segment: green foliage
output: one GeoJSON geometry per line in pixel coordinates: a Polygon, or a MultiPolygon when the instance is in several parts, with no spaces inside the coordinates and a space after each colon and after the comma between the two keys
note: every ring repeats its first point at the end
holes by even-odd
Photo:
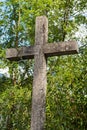
{"type": "MultiPolygon", "coordinates": [[[[66,130],[73,130],[75,129],[86,130],[87,124],[86,118],[87,116],[87,87],[86,89],[87,83],[87,72],[86,74],[87,66],[87,61],[84,62],[85,56],[82,60],[80,59],[84,56],[83,55],[81,56],[77,55],[79,56],[71,56],[59,58],[54,61],[54,59],[52,59],[52,63],[49,64],[50,72],[49,74],[48,72],[48,83],[47,102],[47,120],[46,129],[49,130],[53,129],[66,130]],[[53,67],[52,65],[53,63],[54,65],[53,67]],[[82,65],[85,64],[86,66],[82,65]],[[57,65],[58,63],[58,67],[57,65]],[[52,68],[50,67],[52,66],[52,68]]],[[[85,49],[84,51],[86,51],[85,49]]]]}
{"type": "Polygon", "coordinates": [[[27,122],[30,122],[30,118],[31,102],[31,91],[29,89],[25,88],[17,88],[20,86],[11,87],[10,85],[10,89],[5,89],[7,90],[3,92],[0,96],[0,112],[1,110],[0,117],[1,117],[0,122],[1,123],[0,128],[2,130],[11,130],[9,129],[16,130],[20,130],[18,129],[24,130],[24,129],[28,130],[30,127],[30,123],[27,124],[27,122]]]}
{"type": "Polygon", "coordinates": [[[46,121],[45,125],[47,130],[86,130],[87,126],[87,86],[87,44],[87,38],[76,38],[75,34],[81,24],[87,25],[87,19],[85,14],[87,5],[87,2],[83,0],[71,0],[73,1],[67,0],[26,0],[7,0],[0,3],[0,68],[9,67],[9,77],[4,76],[0,78],[0,130],[30,130],[31,96],[32,91],[33,73],[33,65],[34,67],[33,61],[29,60],[21,61],[17,62],[11,62],[5,59],[5,54],[6,48],[33,45],[35,37],[35,20],[37,16],[42,15],[47,15],[49,22],[49,42],[64,41],[71,39],[80,39],[80,50],[78,55],[70,56],[64,56],[52,58],[48,58],[47,74],[48,78],[47,94],[46,103],[47,101],[46,108],[46,121]]]}

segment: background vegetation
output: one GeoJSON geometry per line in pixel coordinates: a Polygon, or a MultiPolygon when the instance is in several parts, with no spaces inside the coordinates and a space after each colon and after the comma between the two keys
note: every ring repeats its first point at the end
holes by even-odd
{"type": "Polygon", "coordinates": [[[13,62],[9,61],[5,58],[5,54],[6,48],[25,46],[34,45],[35,29],[35,20],[37,16],[42,15],[47,15],[49,22],[49,42],[56,42],[63,41],[74,40],[78,41],[79,47],[79,55],[64,56],[52,58],[48,58],[47,73],[48,83],[47,87],[46,110],[46,117],[45,130],[87,130],[87,31],[87,2],[84,0],[42,0],[4,0],[0,2],[0,69],[8,67],[9,69],[9,75],[7,76],[4,75],[0,76],[0,130],[30,130],[31,102],[32,89],[33,71],[33,67],[34,61],[30,60],[21,60],[17,62],[13,62]]]}

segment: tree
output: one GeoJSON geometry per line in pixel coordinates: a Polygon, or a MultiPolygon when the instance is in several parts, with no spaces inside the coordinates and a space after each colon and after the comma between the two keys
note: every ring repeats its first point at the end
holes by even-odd
{"type": "Polygon", "coordinates": [[[33,72],[33,61],[27,60],[23,61],[22,59],[18,62],[9,62],[5,57],[5,48],[24,46],[28,46],[34,44],[35,20],[36,16],[41,15],[46,15],[49,20],[49,42],[64,41],[72,39],[75,39],[80,42],[80,50],[78,55],[52,58],[49,58],[48,63],[48,69],[47,73],[48,75],[47,98],[46,113],[47,117],[46,124],[46,129],[51,130],[55,129],[56,130],[76,130],[74,129],[81,130],[86,130],[87,126],[87,122],[86,120],[87,114],[86,110],[87,102],[87,82],[86,84],[87,78],[87,37],[82,38],[76,37],[75,33],[78,31],[80,25],[84,25],[86,27],[87,23],[87,19],[85,14],[87,5],[86,1],[80,0],[79,1],[73,0],[62,0],[64,1],[56,0],[31,0],[13,0],[7,0],[9,1],[0,2],[0,42],[0,68],[4,68],[8,66],[9,68],[9,77],[0,78],[0,110],[1,112],[0,117],[0,121],[1,125],[0,126],[1,130],[16,130],[23,129],[30,130],[30,123],[31,101],[32,88],[33,72]]]}

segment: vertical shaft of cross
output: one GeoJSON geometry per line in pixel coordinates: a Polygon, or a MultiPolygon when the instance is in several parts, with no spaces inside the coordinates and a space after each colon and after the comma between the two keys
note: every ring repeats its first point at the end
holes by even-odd
{"type": "Polygon", "coordinates": [[[35,44],[37,49],[37,53],[36,53],[34,58],[35,58],[34,74],[33,87],[32,103],[32,107],[31,124],[31,130],[44,130],[45,115],[45,111],[46,97],[46,81],[47,83],[46,74],[46,60],[43,50],[43,44],[47,43],[48,37],[48,21],[46,17],[44,16],[45,17],[40,16],[42,17],[37,17],[36,20],[35,37],[35,44]]]}

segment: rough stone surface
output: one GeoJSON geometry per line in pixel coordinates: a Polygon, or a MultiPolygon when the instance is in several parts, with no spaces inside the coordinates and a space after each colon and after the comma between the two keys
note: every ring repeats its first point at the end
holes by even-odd
{"type": "Polygon", "coordinates": [[[50,56],[56,56],[63,55],[74,54],[78,53],[78,46],[76,42],[68,41],[69,42],[53,43],[47,43],[48,37],[48,21],[46,17],[45,16],[41,16],[36,18],[35,36],[35,45],[33,46],[28,47],[24,47],[16,49],[15,48],[7,49],[6,54],[6,58],[10,60],[20,60],[21,58],[24,59],[30,59],[34,58],[35,59],[34,72],[33,87],[32,102],[32,106],[31,123],[31,130],[44,130],[45,114],[46,92],[46,86],[47,82],[46,73],[46,58],[50,56]]]}

